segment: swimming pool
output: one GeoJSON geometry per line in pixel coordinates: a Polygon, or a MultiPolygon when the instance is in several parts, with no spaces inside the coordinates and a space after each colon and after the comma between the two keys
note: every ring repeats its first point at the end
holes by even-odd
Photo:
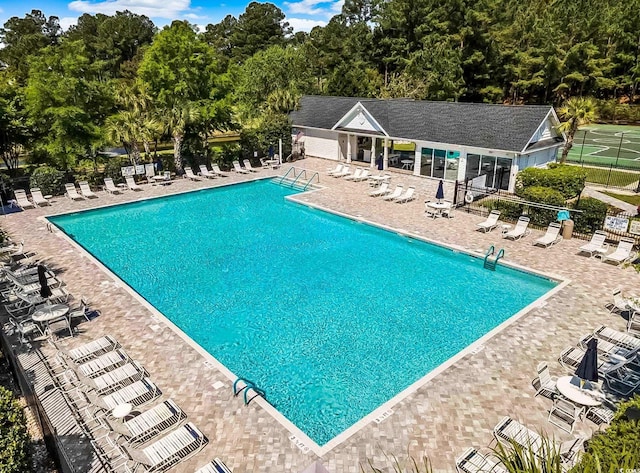
{"type": "Polygon", "coordinates": [[[297,191],[266,181],[258,181],[49,218],[56,225],[85,248],[236,375],[250,379],[266,392],[266,399],[315,442],[321,446],[555,286],[552,281],[503,266],[494,272],[483,269],[481,260],[288,201],[285,197],[297,191]]]}

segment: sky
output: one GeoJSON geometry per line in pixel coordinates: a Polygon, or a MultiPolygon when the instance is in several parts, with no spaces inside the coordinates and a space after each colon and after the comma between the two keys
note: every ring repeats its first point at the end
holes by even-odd
{"type": "MultiPolygon", "coordinates": [[[[17,0],[0,0],[0,25],[13,16],[23,17],[33,9],[40,10],[47,16],[57,16],[63,29],[75,24],[79,16],[85,13],[93,14],[100,13],[111,15],[118,11],[128,10],[132,12],[148,16],[158,28],[168,24],[175,19],[187,20],[203,29],[207,24],[220,22],[226,15],[231,14],[237,18],[245,9],[250,0],[225,0],[221,2],[206,0],[44,0],[21,1],[17,0]]],[[[286,14],[286,19],[295,31],[309,31],[315,26],[324,26],[332,16],[340,12],[344,0],[332,0],[328,1],[316,0],[277,0],[269,2],[278,6],[286,14]]]]}

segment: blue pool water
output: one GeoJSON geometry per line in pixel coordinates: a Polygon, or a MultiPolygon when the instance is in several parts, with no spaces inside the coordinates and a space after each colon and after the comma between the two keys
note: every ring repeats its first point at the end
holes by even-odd
{"type": "Polygon", "coordinates": [[[552,281],[500,266],[496,272],[483,269],[481,260],[287,201],[284,196],[296,192],[265,180],[57,217],[50,219],[121,278],[236,375],[250,379],[266,391],[266,399],[317,443],[322,445],[556,285],[552,281]]]}

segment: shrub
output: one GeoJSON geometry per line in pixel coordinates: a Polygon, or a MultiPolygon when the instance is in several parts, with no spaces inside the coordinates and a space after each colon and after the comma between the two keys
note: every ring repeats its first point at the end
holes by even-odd
{"type": "MultiPolygon", "coordinates": [[[[542,187],[535,186],[525,188],[521,193],[521,197],[528,201],[559,207],[565,206],[565,198],[561,193],[554,189],[547,187],[542,187]]],[[[557,211],[530,206],[527,212],[532,224],[540,226],[546,226],[551,222],[557,220],[557,211]]]]}
{"type": "Polygon", "coordinates": [[[516,180],[516,194],[521,196],[523,191],[530,187],[546,187],[551,188],[559,192],[563,195],[565,200],[572,198],[580,194],[585,185],[587,173],[582,168],[574,166],[551,164],[548,169],[531,167],[525,169],[518,174],[516,180]]]}
{"type": "Polygon", "coordinates": [[[109,177],[113,179],[114,183],[124,183],[124,178],[122,175],[121,167],[126,166],[130,166],[131,163],[127,156],[111,157],[106,163],[104,169],[104,177],[109,177]]]}
{"type": "Polygon", "coordinates": [[[482,202],[482,205],[489,210],[499,210],[501,213],[501,219],[509,221],[515,221],[522,215],[524,205],[509,201],[487,200],[482,202]]]}
{"type": "Polygon", "coordinates": [[[29,446],[30,438],[26,426],[26,421],[22,407],[16,400],[10,391],[0,385],[0,470],[4,473],[19,473],[31,471],[30,463],[31,463],[29,446]]]}
{"type": "Polygon", "coordinates": [[[103,174],[96,170],[96,164],[93,160],[89,159],[85,159],[80,161],[74,171],[75,175],[75,179],[78,181],[87,181],[90,185],[95,186],[99,186],[103,184],[103,174]]]}
{"type": "Polygon", "coordinates": [[[605,203],[593,198],[583,198],[573,207],[577,210],[582,210],[582,213],[573,213],[572,217],[574,221],[574,231],[581,233],[590,234],[602,228],[602,225],[607,214],[608,205],[605,203]]]}
{"type": "Polygon", "coordinates": [[[43,194],[58,195],[64,193],[64,173],[50,166],[43,166],[36,169],[30,177],[30,188],[40,188],[43,194]]]}

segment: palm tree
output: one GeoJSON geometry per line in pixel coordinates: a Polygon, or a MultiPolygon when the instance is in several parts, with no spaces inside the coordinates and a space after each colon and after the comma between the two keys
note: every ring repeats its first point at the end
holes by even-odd
{"type": "Polygon", "coordinates": [[[267,110],[276,113],[286,114],[296,109],[299,100],[299,96],[290,90],[286,89],[277,89],[267,96],[266,103],[267,110]]]}
{"type": "Polygon", "coordinates": [[[105,122],[105,130],[107,139],[113,143],[122,143],[128,154],[131,153],[131,157],[134,165],[140,161],[140,153],[137,142],[137,139],[141,134],[138,118],[135,113],[124,111],[108,117],[105,122]]]}
{"type": "Polygon", "coordinates": [[[199,117],[198,111],[190,102],[185,102],[176,104],[164,114],[164,122],[167,133],[171,135],[174,148],[174,160],[177,173],[181,172],[183,167],[181,152],[181,148],[185,133],[187,127],[197,121],[199,117]]]}
{"type": "Polygon", "coordinates": [[[568,99],[562,107],[558,111],[561,118],[566,120],[557,127],[558,131],[565,133],[567,139],[561,155],[560,163],[565,163],[569,152],[573,145],[574,137],[579,126],[585,125],[597,120],[598,116],[597,103],[592,97],[573,97],[568,99]]]}

